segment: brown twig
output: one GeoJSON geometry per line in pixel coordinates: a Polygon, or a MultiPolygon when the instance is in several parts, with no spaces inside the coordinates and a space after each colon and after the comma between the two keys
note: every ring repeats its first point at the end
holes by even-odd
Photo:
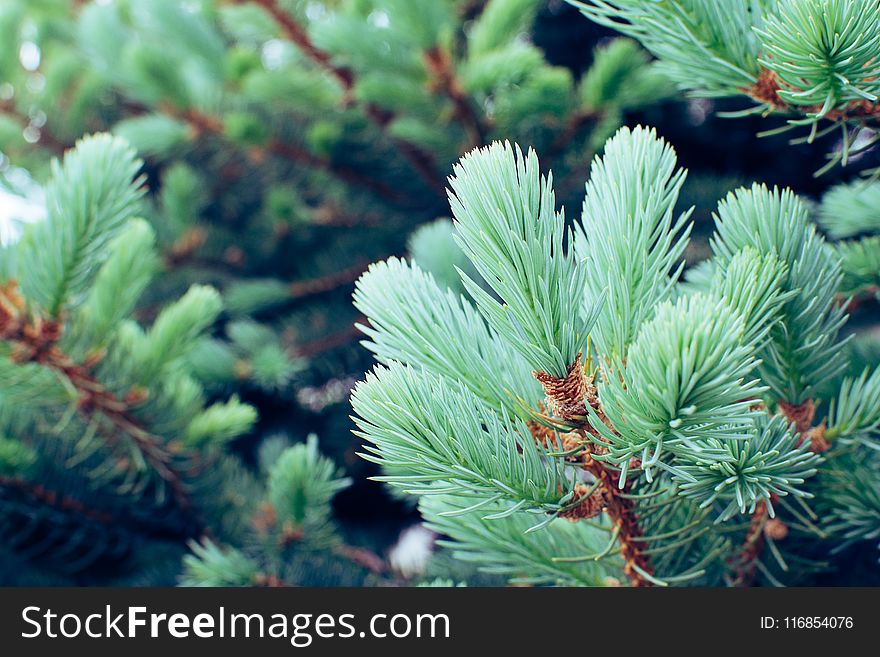
{"type": "Polygon", "coordinates": [[[358,263],[346,269],[316,278],[294,282],[288,285],[289,294],[291,299],[299,299],[332,291],[340,287],[354,282],[367,268],[367,263],[358,263]]]}
{"type": "Polygon", "coordinates": [[[378,214],[347,214],[341,210],[332,203],[325,203],[315,208],[310,224],[318,226],[352,228],[350,227],[369,226],[377,226],[383,224],[383,218],[378,214]]]}
{"type": "Polygon", "coordinates": [[[262,573],[258,573],[253,578],[253,586],[260,588],[286,588],[293,587],[296,586],[287,582],[274,575],[262,573]]]}
{"type": "MultiPolygon", "coordinates": [[[[33,126],[37,133],[37,139],[36,143],[46,148],[60,158],[72,145],[60,139],[51,132],[46,125],[39,127],[33,126]]],[[[23,131],[32,126],[30,119],[18,112],[12,100],[0,100],[0,114],[4,114],[18,123],[21,127],[23,131]]]]}
{"type": "Polygon", "coordinates": [[[765,543],[765,528],[770,519],[768,506],[765,501],[761,500],[757,504],[751,518],[748,530],[738,554],[734,560],[734,577],[731,584],[737,587],[750,586],[754,580],[757,568],[757,562],[765,543]]]}
{"type": "MultiPolygon", "coordinates": [[[[740,90],[753,99],[775,111],[803,114],[818,114],[824,109],[820,106],[804,106],[790,104],[781,97],[779,92],[782,88],[782,82],[774,71],[767,69],[762,69],[755,83],[748,87],[744,87],[740,90]]],[[[844,107],[826,112],[822,117],[832,121],[846,121],[855,119],[873,123],[880,120],[880,104],[862,99],[848,102],[844,107]]]]}
{"type": "Polygon", "coordinates": [[[115,524],[116,520],[111,514],[87,507],[79,501],[69,496],[61,494],[42,485],[16,478],[0,476],[0,489],[11,491],[21,497],[31,500],[40,505],[81,516],[95,522],[105,525],[115,524]]]}
{"type": "Polygon", "coordinates": [[[194,226],[183,232],[173,243],[165,254],[165,264],[170,267],[178,266],[192,259],[198,250],[203,246],[207,239],[207,231],[202,227],[198,226],[194,226]]]}
{"type": "Polygon", "coordinates": [[[783,400],[778,403],[778,407],[781,414],[791,423],[793,423],[797,432],[803,435],[811,428],[815,417],[816,408],[814,402],[809,399],[798,405],[792,404],[783,400]]]}
{"type": "Polygon", "coordinates": [[[286,38],[295,44],[305,55],[338,80],[346,93],[350,93],[354,85],[354,75],[350,69],[334,65],[329,55],[316,47],[303,27],[288,13],[279,6],[276,0],[233,0],[237,5],[250,1],[264,9],[280,27],[286,38]]]}
{"type": "Polygon", "coordinates": [[[388,569],[388,565],[385,560],[375,553],[365,548],[343,544],[335,547],[333,550],[334,554],[346,559],[359,566],[375,574],[380,574],[385,573],[388,569]]]}
{"type": "MultiPolygon", "coordinates": [[[[564,516],[573,519],[593,517],[598,507],[604,510],[611,520],[617,533],[625,573],[634,587],[646,587],[653,586],[652,580],[644,575],[653,575],[653,568],[643,546],[644,536],[639,525],[634,501],[626,496],[628,486],[622,490],[618,487],[615,475],[604,462],[593,458],[601,453],[602,447],[593,443],[592,437],[599,435],[585,419],[588,404],[605,420],[599,404],[596,388],[591,378],[584,372],[580,353],[574,363],[568,367],[564,377],[554,377],[544,372],[533,372],[534,377],[543,385],[550,411],[575,427],[573,434],[564,434],[561,438],[564,447],[573,447],[580,443],[584,450],[578,455],[580,467],[589,473],[598,484],[595,494],[583,498],[580,504],[566,512],[564,516]]],[[[537,423],[530,427],[535,436],[537,423]]]]}
{"type": "Polygon", "coordinates": [[[360,331],[353,325],[343,330],[326,335],[316,340],[298,345],[295,349],[296,355],[303,358],[310,358],[325,352],[351,343],[362,335],[360,331]]]}
{"type": "Polygon", "coordinates": [[[596,111],[581,110],[571,115],[565,123],[547,151],[547,157],[555,157],[565,150],[565,149],[587,123],[599,119],[602,115],[596,111]]]}
{"type": "Polygon", "coordinates": [[[590,451],[591,444],[587,442],[587,449],[583,454],[582,467],[600,483],[605,503],[605,509],[618,533],[621,555],[624,561],[624,571],[634,587],[651,587],[654,583],[642,573],[653,574],[653,568],[644,549],[643,533],[639,525],[634,501],[624,496],[627,491],[626,486],[623,491],[618,488],[615,478],[603,462],[594,459],[590,451]]]}
{"type": "Polygon", "coordinates": [[[582,355],[578,354],[574,363],[569,365],[563,377],[555,377],[543,371],[533,372],[533,376],[540,382],[545,392],[548,410],[554,415],[564,420],[577,423],[581,421],[587,415],[586,400],[595,400],[597,396],[597,390],[590,377],[584,372],[582,355]]]}
{"type": "MultiPolygon", "coordinates": [[[[348,183],[374,191],[377,195],[395,203],[400,203],[405,200],[398,191],[381,181],[376,180],[355,169],[334,162],[328,158],[318,156],[297,145],[272,138],[263,145],[252,146],[248,152],[251,159],[257,162],[263,161],[270,154],[311,169],[321,169],[348,183]]],[[[193,139],[205,135],[218,136],[223,134],[224,127],[221,119],[194,108],[181,109],[165,101],[158,106],[161,112],[184,122],[190,127],[193,139]]],[[[128,109],[133,113],[146,113],[149,109],[136,104],[128,104],[128,109]]]]}
{"type": "Polygon", "coordinates": [[[871,302],[876,302],[880,293],[880,285],[874,284],[869,284],[846,293],[837,293],[835,296],[835,302],[839,305],[845,305],[845,312],[851,313],[857,310],[865,304],[871,302]]]}
{"type": "Polygon", "coordinates": [[[406,200],[399,191],[382,182],[365,175],[356,169],[333,162],[327,158],[318,156],[297,145],[275,139],[271,139],[264,147],[255,147],[251,152],[255,159],[260,160],[267,152],[309,168],[325,170],[342,180],[351,184],[372,190],[381,197],[398,204],[406,200]]]}
{"type": "Polygon", "coordinates": [[[809,399],[799,405],[794,405],[781,400],[778,405],[780,413],[791,423],[795,424],[795,429],[800,435],[798,446],[805,441],[809,441],[809,449],[815,453],[821,453],[826,451],[831,447],[825,436],[826,432],[826,425],[824,421],[813,427],[816,410],[815,403],[809,399]]]}
{"type": "MultiPolygon", "coordinates": [[[[271,502],[265,501],[260,504],[251,524],[261,537],[268,537],[274,533],[277,537],[281,548],[286,549],[291,546],[302,542],[306,537],[302,526],[294,526],[286,523],[280,527],[277,511],[271,502]]],[[[369,549],[345,544],[339,544],[332,547],[332,553],[374,573],[380,574],[388,571],[388,565],[385,560],[369,549]]],[[[271,586],[284,584],[274,576],[261,576],[266,579],[257,585],[271,586]]]]}
{"type": "MultiPolygon", "coordinates": [[[[733,586],[749,586],[755,580],[757,561],[764,547],[767,537],[777,540],[783,539],[787,534],[787,528],[782,521],[770,517],[770,506],[762,500],[758,502],[752,515],[748,531],[735,561],[736,568],[733,586]]],[[[783,400],[778,403],[778,410],[793,426],[800,435],[798,445],[808,440],[810,452],[821,453],[831,448],[825,436],[826,426],[824,421],[813,427],[816,410],[814,401],[809,399],[799,404],[792,404],[783,400]]],[[[770,495],[771,504],[779,500],[775,494],[770,495]]]]}
{"type": "Polygon", "coordinates": [[[455,117],[463,126],[472,147],[478,147],[484,145],[486,141],[486,129],[482,122],[475,112],[455,73],[451,58],[447,51],[439,46],[435,46],[426,51],[424,56],[427,69],[432,78],[435,89],[445,94],[452,102],[455,109],[455,117]]]}

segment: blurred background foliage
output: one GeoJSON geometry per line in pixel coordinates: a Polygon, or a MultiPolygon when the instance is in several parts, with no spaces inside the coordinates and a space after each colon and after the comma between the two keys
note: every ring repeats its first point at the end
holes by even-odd
{"type": "MultiPolygon", "coordinates": [[[[284,445],[301,445],[285,456],[288,467],[319,458],[309,434],[320,435],[320,449],[346,473],[324,472],[317,480],[318,520],[306,520],[304,510],[288,509],[290,516],[320,529],[332,511],[343,548],[315,551],[276,577],[298,583],[326,584],[401,581],[439,576],[487,582],[442,554],[426,570],[420,556],[433,541],[412,504],[367,479],[375,471],[357,456],[347,395],[371,362],[353,325],[360,319],[351,304],[352,284],[370,262],[393,255],[410,255],[449,286],[458,285],[454,267],[463,261],[451,238],[444,184],[458,156],[475,147],[503,138],[536,148],[544,170],[553,169],[558,200],[572,217],[579,212],[589,161],[619,125],[650,124],[677,149],[680,164],[692,171],[682,191],[681,206],[694,205],[698,237],[708,235],[715,202],[734,186],[755,181],[787,186],[816,200],[830,185],[851,180],[878,160],[875,148],[817,178],[826,156],[818,147],[788,144],[786,136],[756,137],[782,119],[718,117],[719,112],[743,109],[741,100],[685,99],[637,44],[582,18],[576,9],[558,0],[5,0],[0,5],[0,239],[14,240],[22,221],[38,220],[50,161],[72,147],[81,135],[105,131],[126,138],[143,160],[148,192],[141,211],[155,232],[160,272],[141,298],[135,318],[146,324],[196,282],[220,289],[224,310],[188,355],[190,368],[210,400],[237,397],[257,408],[258,422],[226,446],[252,475],[268,477],[265,494],[277,513],[273,496],[298,487],[271,474],[284,445]]],[[[251,583],[269,568],[250,546],[227,549],[207,540],[194,546],[182,582],[251,583]]],[[[148,553],[73,581],[170,583],[180,576],[148,553]]],[[[856,308],[856,327],[872,325],[875,308],[856,308]]],[[[173,553],[170,565],[179,563],[182,539],[153,549],[173,553]]],[[[684,256],[694,263],[707,253],[704,236],[684,256]]]]}

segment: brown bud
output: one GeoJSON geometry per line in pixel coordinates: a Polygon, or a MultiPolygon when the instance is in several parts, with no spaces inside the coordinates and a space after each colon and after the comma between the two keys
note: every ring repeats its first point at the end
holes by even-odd
{"type": "Polygon", "coordinates": [[[767,537],[773,540],[782,540],[787,537],[789,530],[787,526],[782,521],[777,518],[772,518],[767,520],[764,527],[764,532],[767,537]]]}
{"type": "Polygon", "coordinates": [[[246,258],[244,251],[240,247],[234,246],[230,246],[223,252],[223,261],[230,266],[239,267],[244,265],[246,258]]]}
{"type": "Polygon", "coordinates": [[[233,372],[237,379],[248,379],[252,373],[252,368],[249,362],[240,358],[233,364],[233,372]]]}
{"type": "Polygon", "coordinates": [[[134,385],[127,392],[124,398],[125,403],[130,406],[135,406],[141,404],[147,400],[149,396],[149,391],[142,386],[134,385]]]}
{"type": "Polygon", "coordinates": [[[577,355],[575,362],[568,367],[564,377],[558,378],[543,372],[533,372],[533,376],[539,381],[544,389],[548,409],[555,416],[567,420],[579,420],[587,415],[586,402],[596,398],[597,392],[591,377],[587,376],[583,368],[581,354],[577,355]]]}
{"type": "Polygon", "coordinates": [[[778,402],[779,410],[786,418],[789,422],[793,422],[797,431],[802,434],[808,431],[812,425],[815,415],[816,410],[815,405],[812,400],[808,400],[799,405],[794,405],[784,401],[778,402]]]}
{"type": "Polygon", "coordinates": [[[277,514],[273,505],[267,501],[263,501],[260,505],[256,514],[252,521],[252,525],[257,532],[262,535],[266,535],[277,523],[277,514]]]}
{"type": "Polygon", "coordinates": [[[583,498],[577,505],[561,513],[560,517],[574,521],[596,517],[602,513],[607,504],[605,497],[600,488],[595,489],[588,496],[587,494],[589,487],[579,482],[575,487],[575,496],[583,498]]]}
{"type": "Polygon", "coordinates": [[[827,428],[824,420],[821,424],[808,431],[805,437],[810,443],[810,450],[815,453],[819,454],[827,451],[832,447],[826,436],[826,432],[827,428]]]}

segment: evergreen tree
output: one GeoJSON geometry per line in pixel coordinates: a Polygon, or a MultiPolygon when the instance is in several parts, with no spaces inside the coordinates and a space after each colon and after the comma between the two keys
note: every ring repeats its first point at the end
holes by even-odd
{"type": "Polygon", "coordinates": [[[357,476],[365,470],[349,454],[351,438],[344,399],[370,357],[358,346],[349,289],[370,261],[407,250],[454,286],[462,259],[450,236],[444,184],[453,162],[466,150],[507,134],[536,145],[563,170],[578,171],[630,110],[665,97],[666,82],[631,39],[579,45],[583,77],[550,62],[532,37],[544,3],[537,0],[322,0],[114,0],[11,0],[0,7],[0,183],[18,193],[21,167],[45,187],[46,221],[22,227],[2,252],[4,374],[0,383],[3,523],[4,581],[48,581],[170,583],[179,574],[180,552],[188,540],[194,549],[185,566],[185,583],[363,583],[388,574],[385,563],[366,550],[349,546],[332,521],[330,499],[345,488],[342,477],[305,437],[318,429],[325,449],[357,476]]]}
{"type": "Polygon", "coordinates": [[[84,138],[54,166],[46,190],[47,219],[28,226],[19,242],[2,250],[0,301],[0,516],[3,535],[0,579],[5,583],[150,583],[173,581],[180,567],[182,551],[189,539],[197,556],[186,559],[186,579],[228,584],[321,583],[363,582],[364,566],[377,567],[342,542],[331,520],[330,499],[349,483],[317,449],[316,439],[291,447],[278,439],[265,444],[261,458],[267,477],[264,485],[227,449],[230,441],[251,430],[257,418],[256,409],[233,396],[211,403],[188,358],[223,309],[219,293],[209,286],[193,285],[181,298],[164,307],[146,329],[131,314],[158,267],[154,230],[139,216],[144,188],[140,162],[125,141],[105,134],[84,138]],[[260,546],[261,562],[250,561],[242,552],[219,549],[214,542],[260,546]],[[335,556],[316,574],[311,568],[318,548],[335,556]],[[211,574],[211,566],[223,556],[222,574],[211,574]]]}
{"type": "Polygon", "coordinates": [[[876,142],[880,27],[876,0],[670,1],[570,1],[594,21],[568,21],[602,41],[577,44],[563,59],[545,20],[565,5],[539,0],[8,0],[0,8],[0,187],[22,192],[22,166],[39,183],[31,190],[45,216],[0,238],[0,583],[243,585],[372,585],[410,581],[371,550],[388,543],[371,502],[391,490],[400,509],[412,503],[442,544],[425,577],[434,585],[500,583],[607,585],[877,583],[880,531],[880,350],[873,326],[880,281],[876,173],[866,166],[876,142]],[[734,187],[698,171],[689,184],[672,148],[650,128],[619,128],[644,108],[670,97],[676,85],[694,96],[750,101],[740,114],[782,118],[796,140],[830,152],[823,174],[845,180],[817,202],[761,183],[738,188],[717,203],[712,239],[703,244],[700,212],[682,209],[734,187]],[[346,398],[373,352],[379,363],[351,397],[365,460],[353,456],[346,398]],[[368,534],[333,517],[347,495],[368,534]],[[379,466],[384,487],[361,481],[379,466]],[[864,180],[837,172],[863,168],[864,180]]]}

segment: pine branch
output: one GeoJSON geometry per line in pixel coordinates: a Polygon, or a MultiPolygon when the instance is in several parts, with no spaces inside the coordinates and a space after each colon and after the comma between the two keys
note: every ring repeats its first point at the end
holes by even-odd
{"type": "MultiPolygon", "coordinates": [[[[779,520],[770,516],[771,506],[761,499],[754,510],[746,536],[734,560],[735,574],[731,585],[740,587],[751,585],[756,575],[757,564],[765,545],[768,531],[779,531],[786,526],[779,520]]],[[[825,436],[825,422],[813,427],[816,409],[814,401],[810,398],[797,406],[781,400],[778,405],[779,411],[800,435],[799,444],[809,440],[809,450],[815,453],[822,453],[831,448],[825,436]]],[[[770,503],[775,504],[778,498],[775,494],[771,494],[770,503]]]]}
{"type": "Polygon", "coordinates": [[[128,555],[134,541],[143,536],[143,527],[92,508],[72,497],[23,479],[0,476],[0,507],[4,532],[4,545],[32,562],[38,562],[56,572],[68,574],[79,573],[96,564],[106,568],[110,562],[128,555]]]}
{"type": "MultiPolygon", "coordinates": [[[[258,163],[271,154],[312,169],[321,169],[346,182],[371,190],[384,199],[398,204],[404,201],[399,192],[383,182],[373,179],[350,167],[332,162],[329,158],[320,157],[295,144],[285,142],[273,137],[265,145],[250,147],[249,156],[258,163]]],[[[160,108],[165,114],[184,121],[193,131],[196,137],[203,135],[223,136],[223,123],[220,118],[193,108],[181,110],[168,103],[163,103],[160,108]]],[[[147,111],[145,107],[140,111],[147,111]]]]}
{"type": "Polygon", "coordinates": [[[841,152],[832,157],[826,168],[840,162],[846,164],[851,144],[846,131],[849,124],[875,128],[880,120],[880,90],[876,54],[880,38],[880,21],[875,0],[829,0],[821,2],[745,3],[698,0],[646,3],[639,0],[568,0],[592,20],[636,38],[659,59],[662,67],[678,86],[708,97],[747,95],[769,112],[779,112],[794,116],[784,130],[799,125],[811,126],[807,142],[816,138],[819,120],[826,119],[845,130],[841,152]]]}
{"type": "MultiPolygon", "coordinates": [[[[355,74],[351,69],[333,64],[331,56],[315,46],[304,28],[287,12],[278,5],[277,0],[231,0],[239,4],[250,1],[262,7],[278,24],[286,38],[292,42],[310,59],[336,79],[342,87],[349,102],[356,82],[355,74]]],[[[445,199],[445,189],[433,158],[429,152],[412,143],[388,134],[387,126],[394,120],[395,115],[371,103],[365,107],[365,114],[375,126],[388,137],[401,154],[408,160],[430,190],[440,197],[445,199]]]]}
{"type": "Polygon", "coordinates": [[[89,422],[99,418],[107,419],[114,430],[104,434],[105,440],[111,445],[118,444],[117,431],[127,435],[142,458],[154,470],[170,489],[177,504],[183,512],[195,520],[194,509],[181,474],[173,464],[174,454],[163,445],[160,438],[150,433],[132,414],[133,407],[144,401],[143,390],[134,386],[122,400],[103,386],[88,370],[95,363],[77,363],[60,349],[58,344],[62,336],[63,326],[59,320],[26,319],[25,303],[13,282],[0,289],[0,339],[13,346],[13,362],[39,364],[64,376],[77,393],[77,412],[89,422]]]}
{"type": "MultiPolygon", "coordinates": [[[[649,557],[645,552],[643,533],[639,525],[634,501],[626,497],[629,487],[618,488],[615,479],[607,466],[603,463],[594,459],[591,450],[596,446],[592,446],[582,455],[582,467],[600,483],[606,510],[617,533],[621,556],[624,561],[624,571],[634,587],[650,587],[654,585],[651,579],[653,572],[649,557]]],[[[581,429],[582,436],[586,437],[585,430],[581,429]]]]}
{"type": "Polygon", "coordinates": [[[775,71],[763,68],[756,81],[750,86],[740,88],[742,92],[754,100],[777,112],[796,115],[801,114],[818,115],[833,122],[847,122],[855,120],[866,126],[875,126],[880,125],[880,104],[865,99],[853,100],[848,102],[842,107],[826,110],[820,105],[806,106],[792,104],[782,98],[779,92],[787,89],[775,71]]]}
{"type": "MultiPolygon", "coordinates": [[[[512,415],[518,414],[517,400],[537,400],[541,389],[530,375],[531,367],[497,333],[488,326],[475,307],[458,291],[445,287],[430,273],[423,271],[419,265],[392,258],[386,261],[372,265],[356,285],[353,304],[369,319],[369,325],[358,326],[369,339],[363,343],[383,363],[397,361],[430,370],[461,382],[482,400],[495,407],[504,408],[512,415]]],[[[449,274],[458,279],[458,272],[454,271],[449,274]]]]}
{"type": "Polygon", "coordinates": [[[41,506],[45,506],[85,518],[103,525],[116,525],[116,518],[110,513],[88,507],[78,500],[72,497],[23,479],[0,476],[0,497],[5,499],[12,496],[18,499],[25,499],[41,506]]]}
{"type": "MultiPolygon", "coordinates": [[[[134,535],[145,535],[155,530],[144,523],[141,518],[119,513],[120,509],[108,510],[97,508],[72,495],[59,492],[55,488],[21,478],[0,475],[0,500],[49,509],[80,518],[85,522],[93,523],[112,530],[121,530],[134,535]]],[[[152,535],[166,538],[190,535],[189,531],[163,527],[161,533],[152,535]]]]}

